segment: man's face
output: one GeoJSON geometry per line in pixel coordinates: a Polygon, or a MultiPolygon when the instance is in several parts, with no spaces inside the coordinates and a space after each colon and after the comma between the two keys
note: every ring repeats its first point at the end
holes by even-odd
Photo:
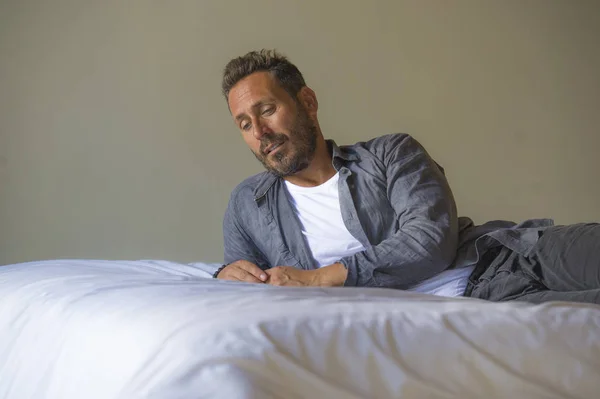
{"type": "Polygon", "coordinates": [[[236,84],[231,90],[228,97],[228,101],[231,113],[247,144],[256,157],[264,166],[268,170],[282,177],[292,175],[306,168],[313,159],[316,147],[317,135],[316,125],[311,119],[302,104],[289,95],[268,72],[257,72],[245,78],[236,84]]]}

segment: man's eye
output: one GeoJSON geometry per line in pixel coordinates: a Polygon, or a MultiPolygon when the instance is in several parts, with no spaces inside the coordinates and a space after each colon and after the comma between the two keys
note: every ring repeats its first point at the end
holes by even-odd
{"type": "Polygon", "coordinates": [[[250,123],[246,123],[248,124],[243,124],[241,127],[242,130],[247,131],[250,129],[251,125],[250,123]]]}
{"type": "Polygon", "coordinates": [[[263,115],[267,116],[273,114],[275,109],[275,107],[270,107],[266,109],[262,112],[262,116],[263,115]]]}

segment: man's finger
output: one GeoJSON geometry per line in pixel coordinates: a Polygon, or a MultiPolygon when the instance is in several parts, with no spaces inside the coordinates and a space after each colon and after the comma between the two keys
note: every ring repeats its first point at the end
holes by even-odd
{"type": "Polygon", "coordinates": [[[238,281],[257,283],[263,283],[261,281],[251,274],[244,270],[245,269],[240,268],[238,264],[234,263],[227,266],[218,274],[217,278],[220,279],[238,281]]]}
{"type": "Polygon", "coordinates": [[[263,282],[252,274],[248,272],[244,269],[239,267],[240,266],[234,266],[231,271],[230,274],[232,277],[239,281],[255,283],[261,283],[263,282]]]}
{"type": "Polygon", "coordinates": [[[265,270],[266,275],[267,273],[268,279],[267,284],[274,285],[283,285],[283,282],[281,278],[281,269],[278,267],[274,267],[276,268],[272,268],[265,270]]]}
{"type": "Polygon", "coordinates": [[[242,277],[244,278],[242,281],[254,283],[263,283],[263,281],[252,274],[244,270],[245,275],[242,277]]]}
{"type": "Polygon", "coordinates": [[[251,262],[245,261],[238,261],[240,262],[236,262],[236,266],[237,266],[253,276],[261,282],[263,282],[267,280],[268,275],[261,269],[258,266],[251,262]]]}

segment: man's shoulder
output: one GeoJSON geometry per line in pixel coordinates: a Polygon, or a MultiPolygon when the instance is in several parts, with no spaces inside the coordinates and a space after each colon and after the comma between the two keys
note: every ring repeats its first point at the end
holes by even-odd
{"type": "Polygon", "coordinates": [[[340,146],[340,151],[347,153],[355,153],[360,156],[370,155],[380,159],[381,160],[385,159],[387,154],[391,153],[406,152],[408,153],[420,148],[420,145],[414,137],[406,133],[392,133],[375,137],[366,141],[360,141],[352,145],[344,145],[340,146]]]}

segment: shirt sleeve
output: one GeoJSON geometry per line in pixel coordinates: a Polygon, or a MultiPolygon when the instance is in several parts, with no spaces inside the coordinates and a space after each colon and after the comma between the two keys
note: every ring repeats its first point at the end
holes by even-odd
{"type": "Polygon", "coordinates": [[[234,191],[229,201],[227,209],[224,216],[223,225],[224,247],[224,262],[227,264],[240,260],[245,260],[254,263],[264,270],[269,267],[262,252],[258,249],[243,227],[242,215],[237,208],[237,195],[240,192],[234,191]]]}
{"type": "Polygon", "coordinates": [[[456,254],[458,238],[458,222],[455,201],[446,178],[442,170],[415,139],[407,135],[395,135],[382,137],[381,149],[376,154],[385,166],[388,198],[398,219],[398,229],[393,235],[376,245],[340,260],[348,270],[345,286],[369,286],[407,288],[444,270],[451,264],[456,254]]]}

